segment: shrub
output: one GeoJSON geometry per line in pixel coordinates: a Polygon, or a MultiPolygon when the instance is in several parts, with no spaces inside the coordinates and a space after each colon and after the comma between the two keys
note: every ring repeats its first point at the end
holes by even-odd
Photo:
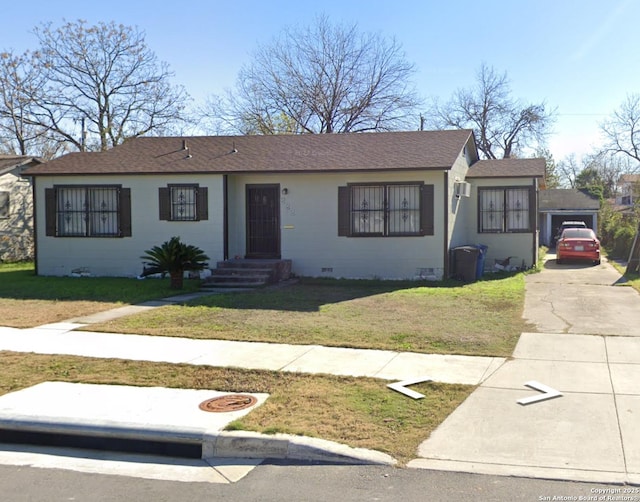
{"type": "Polygon", "coordinates": [[[151,269],[155,273],[169,273],[170,277],[170,287],[173,289],[182,289],[183,283],[184,272],[190,270],[201,270],[207,267],[208,263],[206,262],[209,258],[201,249],[195,246],[186,244],[181,242],[179,237],[172,237],[169,241],[145,251],[145,254],[141,257],[151,269]]]}

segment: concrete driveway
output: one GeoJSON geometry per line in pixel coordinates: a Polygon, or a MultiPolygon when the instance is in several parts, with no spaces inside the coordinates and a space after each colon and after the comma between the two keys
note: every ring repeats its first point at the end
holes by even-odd
{"type": "Polygon", "coordinates": [[[523,333],[510,360],[487,379],[419,446],[419,458],[409,463],[410,467],[582,481],[640,484],[640,430],[637,426],[640,414],[640,295],[632,288],[619,285],[620,276],[608,262],[598,266],[574,264],[557,265],[552,255],[541,273],[527,276],[524,316],[538,332],[523,333]],[[528,385],[533,382],[542,384],[560,392],[560,396],[524,405],[519,401],[542,394],[528,385]]]}
{"type": "Polygon", "coordinates": [[[560,265],[556,264],[555,255],[549,254],[542,273],[526,276],[526,297],[523,317],[535,327],[532,331],[547,333],[570,333],[615,336],[640,336],[640,295],[632,288],[624,286],[624,281],[616,270],[604,260],[601,265],[595,266],[578,262],[560,265]]]}

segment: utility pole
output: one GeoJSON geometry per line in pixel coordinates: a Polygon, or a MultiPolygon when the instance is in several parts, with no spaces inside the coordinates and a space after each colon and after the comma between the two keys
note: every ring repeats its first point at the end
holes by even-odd
{"type": "Polygon", "coordinates": [[[626,273],[634,273],[640,271],[640,237],[639,239],[640,231],[640,223],[633,242],[627,264],[626,273]]]}
{"type": "Polygon", "coordinates": [[[85,125],[85,119],[86,118],[82,117],[81,122],[81,132],[80,147],[80,151],[82,152],[86,151],[86,143],[87,133],[85,125]]]}

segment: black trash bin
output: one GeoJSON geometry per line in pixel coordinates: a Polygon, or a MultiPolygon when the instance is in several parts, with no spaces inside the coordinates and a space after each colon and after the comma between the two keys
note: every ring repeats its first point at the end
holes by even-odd
{"type": "Polygon", "coordinates": [[[474,246],[461,246],[453,249],[454,260],[454,278],[467,282],[472,282],[477,279],[478,259],[481,250],[474,246]]]}

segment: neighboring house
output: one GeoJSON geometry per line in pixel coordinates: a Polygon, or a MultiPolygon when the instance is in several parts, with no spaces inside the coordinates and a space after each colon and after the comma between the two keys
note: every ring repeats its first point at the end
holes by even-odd
{"type": "Polygon", "coordinates": [[[21,177],[21,173],[27,168],[42,163],[39,159],[30,156],[0,155],[0,262],[27,260],[34,259],[33,209],[32,189],[28,179],[21,177]]]}
{"type": "Polygon", "coordinates": [[[529,267],[537,263],[537,215],[538,186],[543,182],[545,159],[479,161],[472,131],[465,130],[349,134],[193,137],[140,137],[101,153],[72,153],[31,169],[36,203],[36,270],[40,275],[66,275],[79,268],[94,275],[136,276],[143,270],[142,252],[175,236],[202,249],[211,259],[211,265],[230,258],[291,259],[292,272],[298,276],[401,279],[426,277],[436,279],[450,276],[452,248],[469,244],[489,245],[485,263],[511,256],[514,264],[529,267]]]}
{"type": "Polygon", "coordinates": [[[640,174],[626,174],[621,176],[619,183],[619,188],[618,190],[619,194],[616,198],[616,205],[626,207],[632,207],[637,203],[640,197],[640,174]]]}
{"type": "Polygon", "coordinates": [[[584,221],[588,227],[598,231],[598,213],[600,209],[600,203],[599,199],[582,190],[576,189],[548,189],[540,191],[539,216],[539,221],[541,244],[551,247],[555,245],[555,237],[563,221],[584,221]]]}

